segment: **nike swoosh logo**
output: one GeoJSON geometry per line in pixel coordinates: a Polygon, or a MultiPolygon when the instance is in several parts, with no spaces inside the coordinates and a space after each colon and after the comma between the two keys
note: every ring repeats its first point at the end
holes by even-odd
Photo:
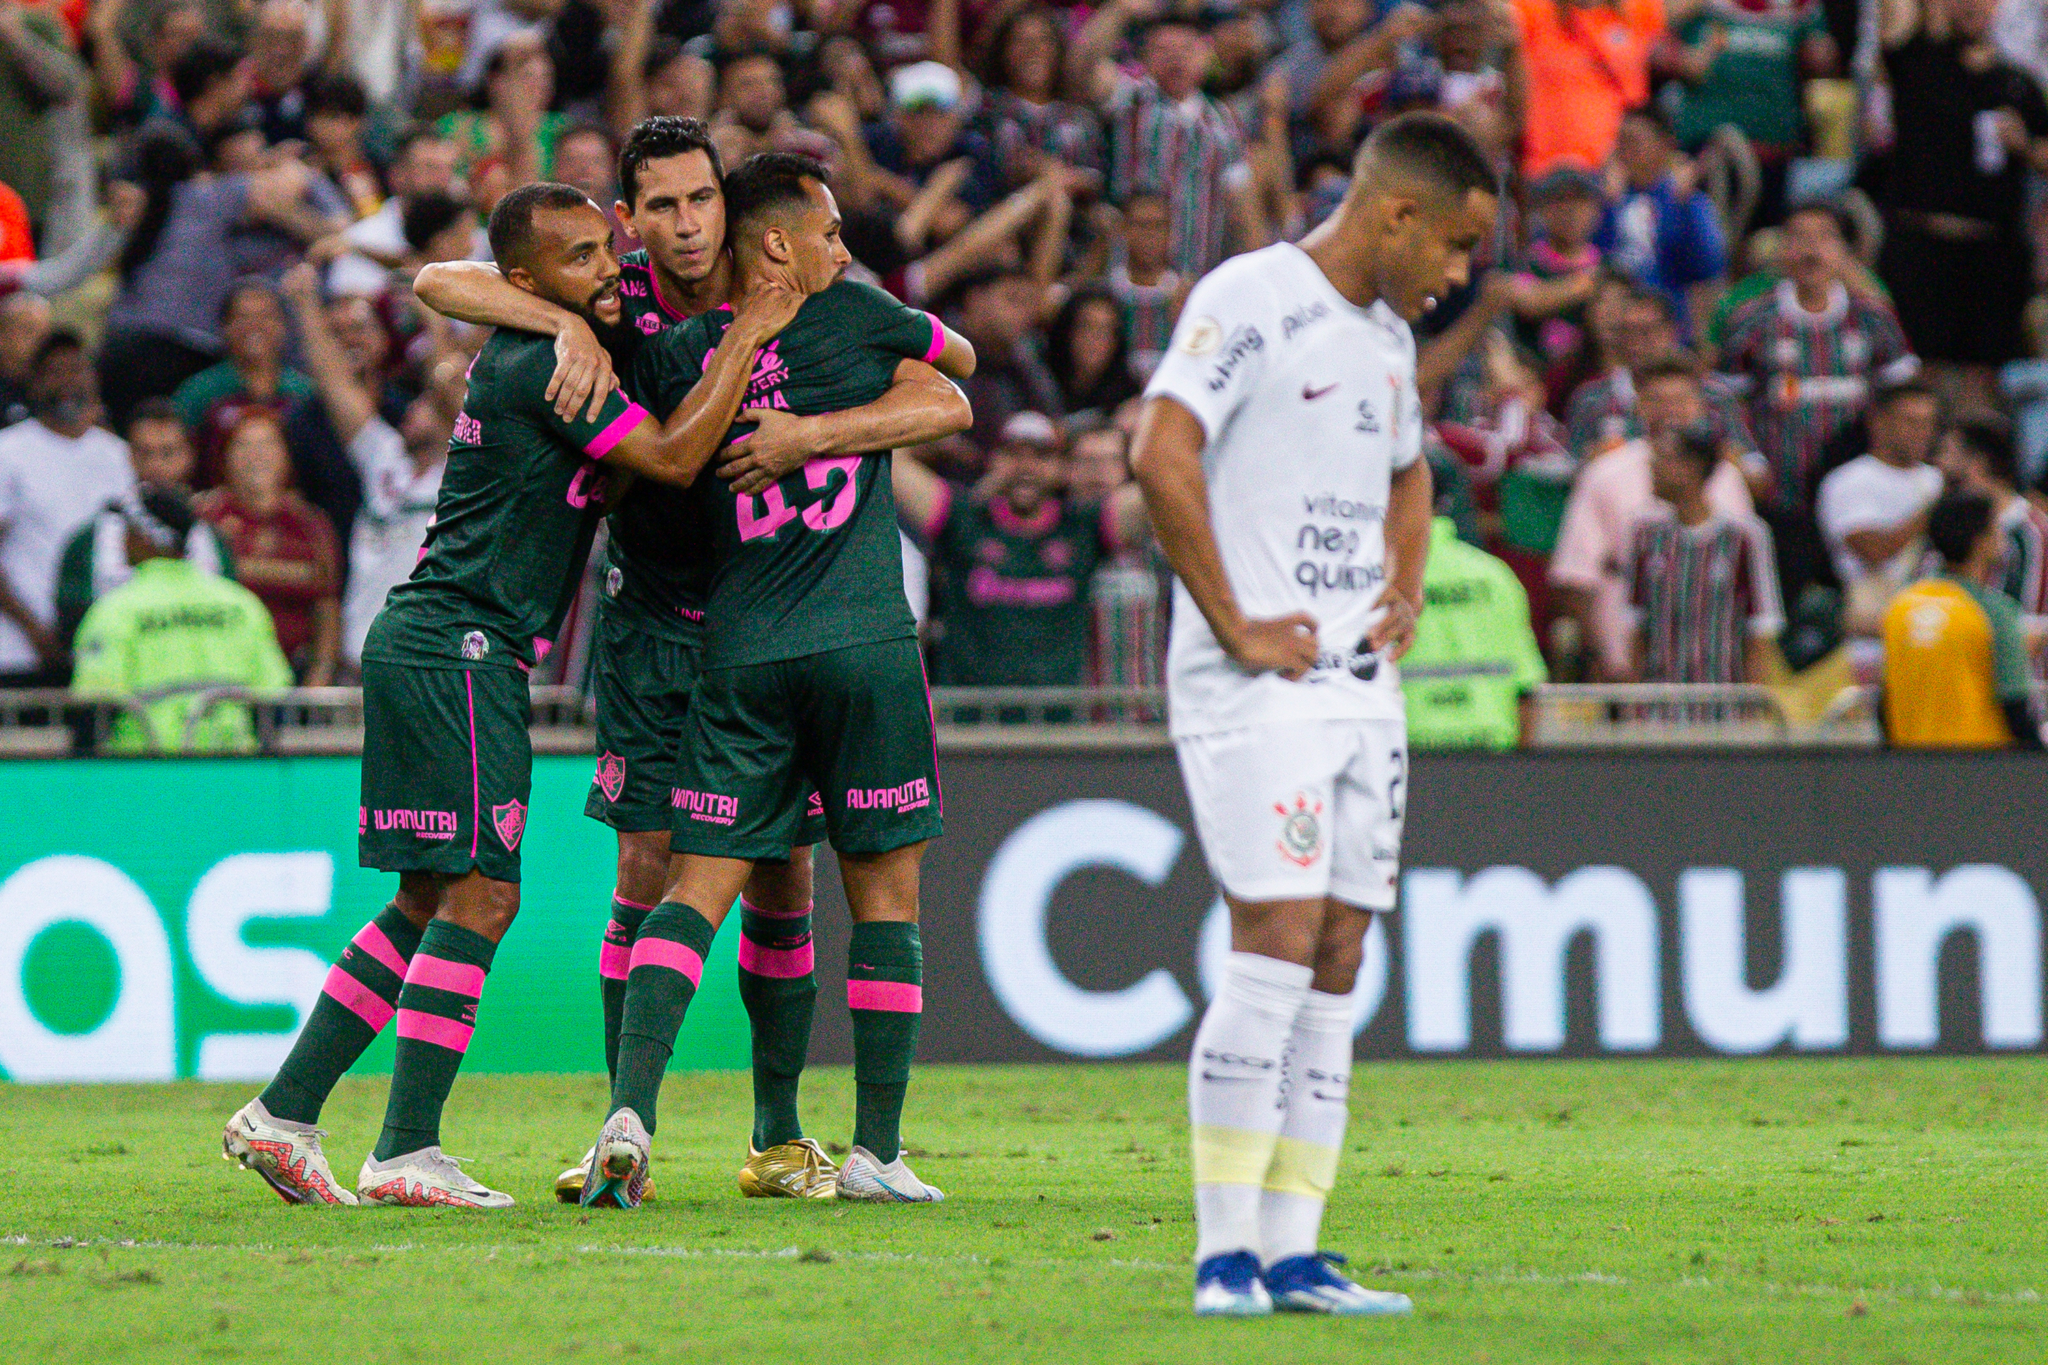
{"type": "Polygon", "coordinates": [[[1339,385],[1334,383],[1321,389],[1315,389],[1305,384],[1301,395],[1304,401],[1314,401],[1334,391],[1339,385]]]}

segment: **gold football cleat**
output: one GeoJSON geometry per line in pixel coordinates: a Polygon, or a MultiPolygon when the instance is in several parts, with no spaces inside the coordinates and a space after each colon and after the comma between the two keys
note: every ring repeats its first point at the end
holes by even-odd
{"type": "Polygon", "coordinates": [[[749,1143],[749,1158],[736,1177],[742,1194],[749,1197],[832,1199],[836,1196],[838,1168],[814,1139],[802,1138],[757,1152],[749,1143]]]}
{"type": "MultiPolygon", "coordinates": [[[[587,1153],[583,1162],[560,1173],[554,1185],[555,1198],[563,1204],[579,1204],[589,1158],[587,1153]]],[[[652,1203],[656,1196],[654,1178],[651,1173],[647,1176],[640,1203],[652,1203]]]]}

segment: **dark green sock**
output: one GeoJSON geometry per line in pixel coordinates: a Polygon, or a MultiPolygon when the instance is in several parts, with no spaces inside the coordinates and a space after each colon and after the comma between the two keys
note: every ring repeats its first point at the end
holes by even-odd
{"type": "Polygon", "coordinates": [[[614,895],[601,951],[600,983],[604,1020],[604,1044],[608,1076],[616,1078],[618,1042],[623,1017],[632,946],[638,931],[651,909],[622,899],[614,895]]]}
{"type": "Polygon", "coordinates": [[[854,924],[849,948],[848,1001],[853,1023],[857,1102],[854,1141],[886,1165],[900,1153],[900,1121],[921,1022],[922,996],[922,960],[920,932],[916,924],[878,922],[854,924]]]}
{"type": "Polygon", "coordinates": [[[373,1155],[378,1161],[439,1144],[441,1112],[473,1033],[481,991],[497,945],[475,932],[438,919],[428,926],[410,963],[398,1001],[396,1058],[384,1126],[373,1155]]]}
{"type": "Polygon", "coordinates": [[[753,1146],[758,1151],[803,1137],[798,1111],[798,1087],[808,1050],[817,992],[810,908],[792,914],[759,911],[742,898],[741,937],[738,948],[738,990],[750,1020],[755,1108],[753,1146]]]}
{"type": "Polygon", "coordinates": [[[655,1132],[658,1092],[678,1033],[702,976],[703,960],[717,931],[705,915],[686,905],[665,901],[646,916],[636,937],[631,958],[610,1109],[633,1108],[650,1133],[655,1132]]]}
{"type": "Polygon", "coordinates": [[[363,927],[331,968],[322,991],[278,1074],[259,1097],[265,1109],[275,1118],[309,1124],[317,1122],[323,1103],[341,1077],[393,1017],[408,964],[418,947],[422,933],[393,904],[363,927]]]}

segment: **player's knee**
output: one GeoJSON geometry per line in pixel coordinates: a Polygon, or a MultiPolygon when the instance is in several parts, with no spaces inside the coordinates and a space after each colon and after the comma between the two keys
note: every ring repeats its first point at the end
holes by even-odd
{"type": "Polygon", "coordinates": [[[414,927],[423,930],[435,917],[440,907],[443,887],[442,879],[431,873],[407,872],[401,874],[400,886],[391,903],[414,927]]]}
{"type": "Polygon", "coordinates": [[[666,889],[670,870],[669,837],[665,830],[649,833],[620,833],[619,840],[616,893],[638,905],[653,905],[666,889]]]}
{"type": "Polygon", "coordinates": [[[1315,974],[1312,986],[1316,991],[1334,994],[1350,994],[1362,964],[1364,928],[1355,914],[1339,914],[1327,921],[1316,943],[1312,964],[1315,974]]]}
{"type": "Polygon", "coordinates": [[[744,894],[748,903],[762,910],[779,914],[799,914],[810,908],[814,897],[812,850],[808,847],[792,849],[792,854],[786,863],[763,863],[756,866],[749,880],[744,894]]]}

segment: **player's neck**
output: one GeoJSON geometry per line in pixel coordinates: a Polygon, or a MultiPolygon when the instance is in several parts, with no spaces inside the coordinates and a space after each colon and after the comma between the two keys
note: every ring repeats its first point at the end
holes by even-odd
{"type": "Polygon", "coordinates": [[[658,262],[652,262],[657,286],[664,301],[688,317],[694,317],[727,302],[733,290],[733,271],[730,256],[720,251],[711,271],[696,281],[684,281],[658,262]]]}
{"type": "Polygon", "coordinates": [[[1339,211],[1305,237],[1299,245],[1317,266],[1335,291],[1361,310],[1370,307],[1381,298],[1372,261],[1358,243],[1364,234],[1349,229],[1350,203],[1348,199],[1339,211]]]}

